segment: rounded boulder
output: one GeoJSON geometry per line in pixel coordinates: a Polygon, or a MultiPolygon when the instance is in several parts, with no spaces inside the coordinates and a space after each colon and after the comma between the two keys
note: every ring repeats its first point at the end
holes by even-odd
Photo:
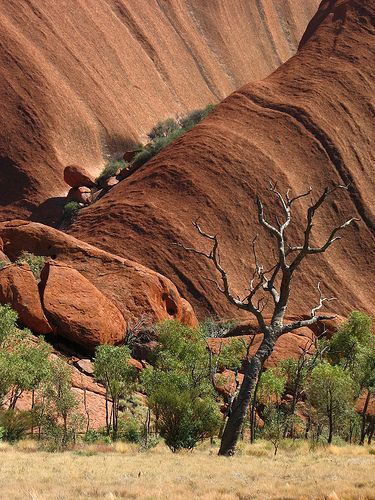
{"type": "Polygon", "coordinates": [[[86,187],[90,188],[95,186],[94,180],[91,176],[83,167],[76,165],[71,165],[64,168],[64,180],[69,186],[73,188],[86,187]]]}
{"type": "Polygon", "coordinates": [[[47,263],[42,273],[43,301],[45,311],[48,319],[56,328],[58,334],[90,351],[94,351],[95,347],[101,344],[118,344],[124,340],[127,325],[123,316],[116,306],[87,279],[76,270],[64,265],[53,263],[47,263]]]}

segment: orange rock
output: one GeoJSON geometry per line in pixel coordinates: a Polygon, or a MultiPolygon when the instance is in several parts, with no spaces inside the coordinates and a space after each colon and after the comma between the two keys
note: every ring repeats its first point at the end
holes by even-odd
{"type": "Polygon", "coordinates": [[[67,184],[73,188],[86,187],[94,187],[95,183],[93,179],[87,171],[83,167],[76,165],[73,165],[65,167],[64,172],[64,180],[67,184]]]}
{"type": "MultiPolygon", "coordinates": [[[[202,319],[208,316],[223,318],[245,316],[227,301],[214,282],[221,278],[207,259],[174,246],[173,241],[208,252],[210,244],[195,231],[191,221],[199,218],[203,229],[219,238],[221,262],[227,272],[233,296],[245,297],[254,267],[251,239],[258,233],[257,245],[259,262],[265,269],[272,268],[276,248],[259,224],[255,200],[258,194],[262,199],[270,221],[281,216],[280,207],[268,189],[268,179],[278,180],[278,189],[285,192],[289,187],[294,196],[313,186],[312,200],[316,200],[327,186],[349,184],[350,190],[337,190],[317,214],[312,232],[312,245],[324,243],[331,230],[352,217],[359,218],[358,223],[343,231],[341,241],[336,241],[326,253],[307,258],[293,280],[288,313],[307,314],[320,301],[316,285],[320,280],[327,296],[337,295],[338,301],[330,304],[334,311],[344,316],[355,308],[373,315],[375,310],[375,296],[372,285],[375,274],[375,186],[373,145],[375,140],[373,107],[374,89],[375,46],[371,32],[375,15],[375,0],[323,1],[296,55],[265,79],[244,85],[220,103],[206,119],[163,150],[143,167],[134,172],[99,201],[87,209],[67,230],[76,237],[155,269],[171,279],[202,319]],[[348,8],[344,16],[341,5],[348,8]]],[[[288,243],[299,245],[303,237],[309,197],[294,204],[291,224],[287,232],[288,243]]],[[[300,11],[306,2],[294,2],[294,12],[300,11]]],[[[286,1],[267,1],[268,5],[287,5],[286,1]]]]}
{"type": "Polygon", "coordinates": [[[46,334],[51,333],[52,329],[43,311],[39,294],[37,282],[28,264],[24,264],[20,265],[12,264],[1,270],[0,271],[0,303],[5,304],[10,304],[14,310],[18,313],[20,323],[34,332],[40,334],[46,334]]]}
{"type": "Polygon", "coordinates": [[[42,272],[43,301],[45,312],[51,323],[55,325],[58,333],[63,337],[80,345],[91,352],[99,344],[118,344],[124,339],[126,330],[126,322],[121,313],[113,303],[106,297],[88,280],[76,270],[64,265],[47,263],[42,272]]]}
{"type": "Polygon", "coordinates": [[[104,181],[103,180],[102,187],[105,189],[109,189],[113,187],[119,183],[119,180],[115,177],[117,176],[112,176],[114,177],[110,177],[104,181]]]}
{"type": "Polygon", "coordinates": [[[167,278],[142,265],[106,252],[55,229],[38,223],[17,220],[0,224],[0,235],[6,243],[6,250],[11,259],[15,259],[26,249],[35,254],[49,256],[56,261],[75,269],[84,276],[99,290],[117,306],[126,320],[136,321],[143,317],[147,317],[147,321],[151,323],[168,319],[177,319],[190,326],[197,326],[197,320],[192,308],[182,298],[174,284],[167,278]]]}
{"type": "Polygon", "coordinates": [[[67,201],[73,201],[87,205],[91,204],[93,199],[91,189],[87,187],[83,186],[79,187],[70,189],[67,196],[67,201]]]}
{"type": "Polygon", "coordinates": [[[141,371],[143,370],[143,366],[141,362],[133,358],[131,358],[128,363],[139,371],[141,371]]]}

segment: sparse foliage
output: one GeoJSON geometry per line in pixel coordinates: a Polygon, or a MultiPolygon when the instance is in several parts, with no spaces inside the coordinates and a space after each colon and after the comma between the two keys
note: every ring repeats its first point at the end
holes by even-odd
{"type": "Polygon", "coordinates": [[[17,259],[16,263],[18,264],[27,263],[35,277],[38,282],[40,281],[40,275],[45,263],[45,258],[46,257],[42,256],[35,255],[29,252],[23,252],[21,256],[17,259]]]}

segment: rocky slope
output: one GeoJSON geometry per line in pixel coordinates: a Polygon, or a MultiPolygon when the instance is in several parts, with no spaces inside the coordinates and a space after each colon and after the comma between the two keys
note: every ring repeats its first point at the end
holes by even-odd
{"type": "Polygon", "coordinates": [[[2,125],[0,133],[0,220],[32,214],[34,218],[49,220],[52,208],[59,204],[66,191],[61,175],[64,165],[83,162],[95,175],[100,170],[107,154],[123,150],[124,146],[139,141],[157,121],[222,99],[245,82],[266,76],[295,52],[299,39],[317,7],[320,0],[285,0],[276,2],[269,0],[213,0],[209,2],[198,0],[81,0],[52,2],[47,0],[0,0],[0,96],[2,125]],[[43,206],[36,212],[36,207],[43,202],[43,206]]]}
{"type": "MultiPolygon", "coordinates": [[[[227,268],[234,292],[243,295],[249,276],[249,264],[252,260],[251,239],[259,232],[260,254],[265,266],[270,263],[271,249],[256,221],[255,196],[261,194],[270,215],[275,209],[275,201],[267,191],[268,178],[277,181],[279,189],[300,193],[312,185],[315,198],[328,184],[351,184],[348,191],[340,190],[324,207],[314,226],[314,242],[322,243],[331,229],[353,215],[360,220],[324,256],[314,256],[304,265],[295,283],[290,313],[307,312],[317,301],[317,282],[322,281],[325,294],[339,296],[334,310],[344,315],[354,308],[374,313],[375,305],[372,282],[375,274],[375,252],[374,217],[375,211],[374,150],[375,130],[374,126],[375,6],[373,0],[328,0],[322,2],[319,12],[310,24],[296,55],[269,77],[259,83],[246,85],[225,99],[206,120],[162,152],[133,175],[116,186],[98,202],[84,210],[71,229],[71,234],[112,252],[139,262],[169,277],[202,317],[209,315],[232,316],[234,311],[207,277],[214,277],[213,271],[203,258],[189,255],[172,244],[177,241],[202,248],[203,243],[190,223],[199,216],[204,229],[219,234],[223,265],[227,268]]],[[[296,203],[290,234],[290,243],[299,243],[309,199],[296,203]]]]}

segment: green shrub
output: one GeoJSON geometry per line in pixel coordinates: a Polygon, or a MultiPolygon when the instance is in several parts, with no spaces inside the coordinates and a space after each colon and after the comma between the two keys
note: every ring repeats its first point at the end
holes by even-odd
{"type": "Polygon", "coordinates": [[[63,216],[64,220],[71,221],[76,217],[82,207],[81,206],[78,202],[72,201],[67,203],[66,203],[63,210],[63,216]]]}
{"type": "Polygon", "coordinates": [[[215,105],[211,104],[209,104],[206,108],[195,110],[191,112],[182,119],[180,123],[181,124],[181,128],[185,131],[187,131],[194,127],[197,124],[204,119],[212,112],[215,107],[215,105]]]}
{"type": "Polygon", "coordinates": [[[171,118],[159,123],[149,132],[148,136],[152,142],[140,151],[134,158],[134,163],[139,166],[145,163],[167,146],[173,142],[179,137],[192,128],[209,114],[214,108],[214,104],[209,104],[207,107],[201,110],[195,110],[190,113],[178,121],[171,118]]]}
{"type": "Polygon", "coordinates": [[[96,180],[96,183],[100,185],[102,182],[111,177],[115,176],[117,171],[123,169],[129,164],[123,160],[111,160],[106,163],[106,164],[103,170],[96,180]]]}
{"type": "Polygon", "coordinates": [[[6,305],[0,305],[0,344],[2,344],[6,338],[13,334],[16,331],[17,327],[18,314],[7,303],[6,305]]]}
{"type": "Polygon", "coordinates": [[[134,443],[140,443],[142,440],[144,434],[143,429],[141,425],[137,419],[133,417],[127,418],[123,417],[119,419],[118,426],[118,438],[124,441],[134,443]]]}
{"type": "Polygon", "coordinates": [[[0,260],[0,270],[6,267],[7,263],[6,265],[6,262],[0,260]]]}
{"type": "Polygon", "coordinates": [[[31,253],[27,252],[23,252],[16,262],[18,264],[27,263],[30,267],[37,281],[40,281],[40,275],[45,263],[45,257],[43,256],[37,256],[31,253]]]}
{"type": "Polygon", "coordinates": [[[149,140],[154,141],[161,138],[165,138],[177,131],[180,127],[179,123],[173,118],[169,118],[164,121],[159,122],[154,126],[148,134],[149,140]]]}
{"type": "Polygon", "coordinates": [[[13,442],[18,440],[22,438],[26,433],[31,426],[32,420],[31,413],[26,411],[21,411],[10,409],[6,410],[2,410],[0,413],[0,426],[3,430],[3,434],[2,439],[13,442]]]}

